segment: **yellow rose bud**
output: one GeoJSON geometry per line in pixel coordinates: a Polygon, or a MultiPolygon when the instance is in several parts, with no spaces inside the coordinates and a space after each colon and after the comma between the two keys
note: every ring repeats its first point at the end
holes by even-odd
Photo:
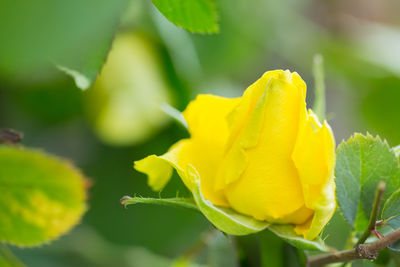
{"type": "Polygon", "coordinates": [[[171,165],[175,168],[187,187],[193,191],[193,181],[185,174],[188,166],[195,168],[199,175],[202,194],[215,205],[229,207],[240,213],[251,216],[258,220],[281,224],[294,224],[296,233],[308,239],[314,239],[330,219],[336,206],[334,193],[335,187],[333,176],[335,157],[335,143],[333,134],[327,122],[321,124],[310,109],[307,113],[305,100],[306,94],[306,85],[299,75],[288,71],[277,70],[267,72],[246,90],[241,98],[232,99],[210,95],[200,95],[189,104],[183,115],[188,124],[191,137],[178,142],[165,154],[159,157],[153,155],[135,163],[135,168],[149,175],[149,185],[155,190],[161,190],[168,181],[171,174],[171,165]]]}

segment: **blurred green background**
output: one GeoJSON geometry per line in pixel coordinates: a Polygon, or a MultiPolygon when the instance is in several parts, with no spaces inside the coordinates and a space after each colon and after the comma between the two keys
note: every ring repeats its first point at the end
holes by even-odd
{"type": "MultiPolygon", "coordinates": [[[[371,0],[305,0],[301,1],[255,0],[218,0],[217,5],[220,33],[213,35],[192,34],[171,24],[148,0],[54,1],[47,0],[29,1],[1,0],[0,8],[0,128],[12,128],[24,133],[23,145],[42,148],[51,153],[71,159],[93,183],[89,193],[89,209],[81,224],[70,233],[49,245],[26,249],[12,248],[14,253],[28,266],[169,266],[173,260],[187,253],[212,226],[199,214],[185,210],[154,206],[130,206],[126,210],[118,203],[122,195],[159,196],[147,187],[145,176],[133,170],[132,162],[152,153],[159,154],[164,152],[177,140],[188,135],[185,130],[166,116],[158,107],[163,103],[168,103],[181,111],[198,93],[210,93],[226,96],[238,96],[267,70],[288,69],[299,72],[308,85],[308,105],[313,101],[312,59],[319,52],[324,58],[327,87],[327,102],[328,118],[338,143],[356,131],[382,135],[392,146],[400,144],[400,9],[400,2],[396,0],[375,1],[371,0]],[[55,66],[63,66],[84,71],[94,78],[112,38],[112,49],[94,85],[86,90],[78,89],[72,79],[55,66]]],[[[343,248],[349,229],[340,215],[336,215],[326,230],[327,242],[338,248],[343,248]]],[[[186,196],[188,192],[176,176],[161,193],[161,197],[186,196]]],[[[241,245],[247,248],[259,244],[255,237],[249,236],[234,243],[239,255],[241,245]]],[[[213,261],[212,253],[201,252],[195,260],[201,264],[224,266],[213,261]]],[[[242,259],[242,266],[258,266],[260,254],[251,259],[242,259]]],[[[277,240],[266,232],[268,242],[260,245],[272,248],[277,240]]],[[[288,247],[283,253],[293,253],[288,247]]],[[[222,238],[222,243],[230,242],[222,238]]]]}

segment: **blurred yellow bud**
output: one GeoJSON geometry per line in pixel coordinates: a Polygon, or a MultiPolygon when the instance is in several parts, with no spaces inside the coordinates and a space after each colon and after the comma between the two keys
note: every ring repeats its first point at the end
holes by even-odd
{"type": "Polygon", "coordinates": [[[244,92],[242,97],[232,99],[210,95],[200,95],[189,104],[183,115],[188,124],[191,137],[178,142],[165,154],[161,156],[152,155],[135,163],[135,168],[149,175],[149,185],[155,190],[161,190],[168,181],[171,174],[171,165],[175,168],[187,187],[193,191],[193,182],[187,173],[188,165],[199,173],[202,194],[215,205],[232,208],[236,212],[250,216],[258,220],[278,224],[293,224],[295,232],[309,240],[315,239],[332,216],[336,206],[335,197],[335,186],[333,172],[335,161],[335,143],[333,134],[327,122],[321,124],[316,115],[306,109],[306,85],[299,75],[288,71],[277,70],[267,72],[244,92]]]}
{"type": "Polygon", "coordinates": [[[141,142],[150,137],[168,121],[168,117],[160,109],[161,103],[170,103],[169,89],[163,75],[160,59],[154,47],[151,42],[140,35],[132,33],[124,33],[117,36],[113,43],[112,48],[104,65],[92,88],[87,91],[87,103],[89,115],[96,134],[105,142],[114,145],[131,145],[141,142]]]}

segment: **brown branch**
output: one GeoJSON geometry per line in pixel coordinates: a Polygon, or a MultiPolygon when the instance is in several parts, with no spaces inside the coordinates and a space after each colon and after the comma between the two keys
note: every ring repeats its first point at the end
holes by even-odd
{"type": "Polygon", "coordinates": [[[349,250],[341,251],[335,253],[331,253],[310,257],[308,261],[308,267],[318,267],[323,266],[326,264],[351,261],[351,260],[364,259],[374,260],[378,257],[378,252],[396,241],[400,240],[400,228],[399,228],[381,239],[373,243],[367,244],[359,244],[354,248],[349,250]]]}
{"type": "Polygon", "coordinates": [[[364,243],[370,235],[373,230],[375,230],[376,226],[377,216],[378,218],[379,211],[381,204],[382,198],[386,188],[386,183],[381,181],[378,185],[376,189],[373,205],[367,229],[364,232],[356,244],[356,246],[357,246],[364,243]]]}

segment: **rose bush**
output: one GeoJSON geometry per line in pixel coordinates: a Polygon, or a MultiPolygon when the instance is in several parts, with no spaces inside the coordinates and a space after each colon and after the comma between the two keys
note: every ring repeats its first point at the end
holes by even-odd
{"type": "Polygon", "coordinates": [[[151,155],[135,163],[135,168],[148,175],[150,187],[155,190],[161,190],[170,179],[173,166],[187,187],[193,192],[194,186],[193,176],[187,174],[188,167],[195,169],[200,178],[200,189],[205,198],[217,206],[233,208],[236,212],[250,216],[258,220],[278,224],[293,224],[296,233],[310,240],[316,238],[333,214],[336,206],[335,197],[335,186],[333,172],[335,161],[335,143],[332,131],[326,121],[321,124],[315,114],[306,108],[306,85],[298,74],[280,70],[267,72],[244,92],[242,97],[234,99],[210,95],[200,95],[188,105],[183,115],[189,127],[190,138],[181,140],[172,146],[168,152],[161,156],[151,155]]]}

